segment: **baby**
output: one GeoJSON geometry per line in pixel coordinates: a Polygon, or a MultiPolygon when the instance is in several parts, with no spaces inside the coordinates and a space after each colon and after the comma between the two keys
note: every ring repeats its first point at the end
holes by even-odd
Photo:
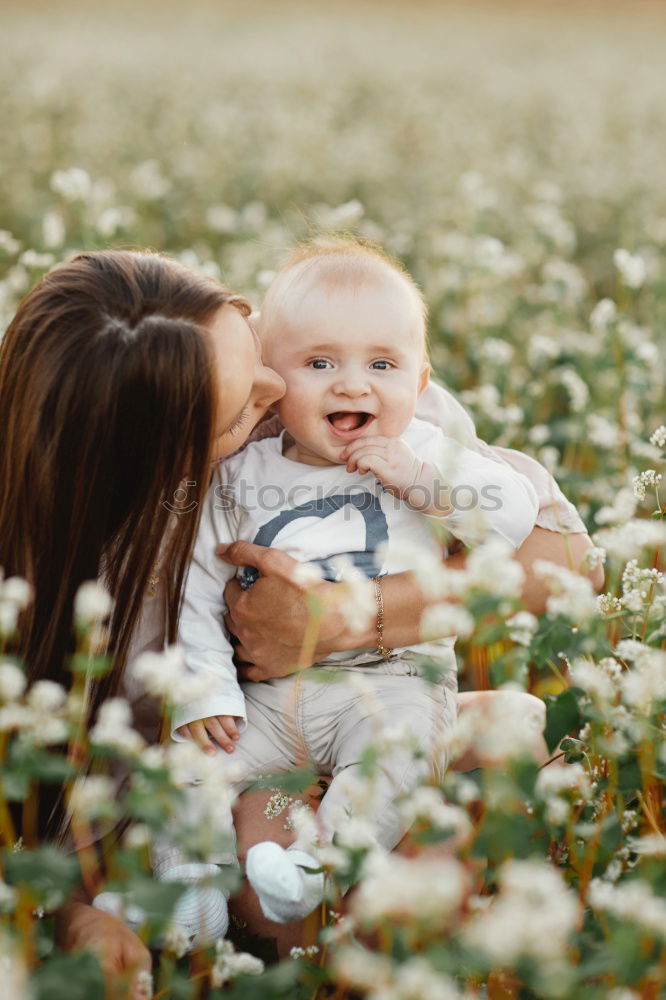
{"type": "MultiPolygon", "coordinates": [[[[310,670],[267,682],[239,685],[233,663],[233,649],[223,626],[223,589],[234,570],[215,556],[215,545],[241,539],[281,548],[302,562],[316,566],[325,579],[339,579],[340,560],[350,562],[372,582],[381,626],[381,576],[413,569],[421,553],[442,553],[435,528],[440,525],[467,543],[479,537],[479,524],[518,547],[534,527],[539,503],[528,479],[459,445],[434,426],[414,418],[416,399],[428,382],[425,306],[412,277],[375,248],[340,240],[325,246],[311,245],[298,252],[274,280],[266,296],[259,325],[264,360],[284,378],[287,391],[275,408],[285,429],[280,436],[256,441],[218,467],[205,507],[186,587],[179,634],[190,670],[211,676],[208,697],[178,707],[173,718],[173,739],[193,739],[210,752],[210,737],[228,752],[219,761],[242,761],[244,776],[239,791],[261,775],[290,770],[309,759],[318,772],[333,777],[316,816],[321,842],[330,843],[341,819],[353,812],[343,776],[361,772],[366,749],[376,740],[378,723],[398,722],[410,733],[411,746],[400,740],[380,758],[373,787],[376,840],[390,851],[406,832],[398,801],[429,773],[440,774],[448,763],[443,746],[457,714],[454,636],[403,648],[387,650],[379,628],[377,648],[335,653],[310,670]],[[439,665],[440,683],[431,683],[418,668],[425,656],[439,665]],[[360,696],[353,675],[360,672],[372,688],[372,704],[360,696]],[[336,683],[321,683],[321,667],[335,668],[336,683]]],[[[297,842],[285,851],[272,841],[254,846],[247,855],[247,873],[267,918],[282,922],[301,919],[323,900],[324,880],[310,844],[297,842]]],[[[183,896],[173,918],[195,934],[205,928],[207,938],[225,934],[226,918],[220,892],[198,885],[183,896]]],[[[190,863],[166,842],[153,853],[157,877],[198,883],[216,868],[190,863]]],[[[232,855],[208,859],[220,863],[235,861],[232,855]]],[[[241,576],[249,586],[253,578],[250,568],[241,576]]]]}

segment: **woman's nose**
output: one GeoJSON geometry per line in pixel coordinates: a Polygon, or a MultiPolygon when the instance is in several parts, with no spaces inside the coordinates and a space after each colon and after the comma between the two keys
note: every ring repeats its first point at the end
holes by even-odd
{"type": "Polygon", "coordinates": [[[256,403],[266,408],[284,395],[286,387],[285,383],[282,377],[276,372],[272,368],[259,364],[255,383],[256,403]]]}

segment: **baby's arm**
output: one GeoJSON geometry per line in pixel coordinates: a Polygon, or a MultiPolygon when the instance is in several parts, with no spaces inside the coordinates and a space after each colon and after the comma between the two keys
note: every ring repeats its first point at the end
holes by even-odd
{"type": "Polygon", "coordinates": [[[175,708],[172,720],[171,735],[176,742],[191,739],[211,755],[216,752],[211,737],[228,752],[233,752],[233,741],[237,740],[245,724],[245,703],[233,663],[233,650],[224,627],[223,619],[226,609],[223,598],[224,587],[235,572],[234,568],[216,558],[215,549],[217,545],[235,540],[233,512],[227,503],[220,500],[220,477],[217,472],[204,504],[192,561],[188,573],[179,625],[178,641],[184,649],[186,665],[192,676],[192,697],[175,708]]]}

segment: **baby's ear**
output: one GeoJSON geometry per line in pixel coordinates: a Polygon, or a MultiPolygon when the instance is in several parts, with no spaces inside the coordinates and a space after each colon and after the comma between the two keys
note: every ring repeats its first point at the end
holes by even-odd
{"type": "Polygon", "coordinates": [[[419,394],[423,392],[427,386],[429,382],[429,378],[431,369],[429,362],[426,362],[423,367],[421,371],[419,376],[418,389],[419,394]]]}

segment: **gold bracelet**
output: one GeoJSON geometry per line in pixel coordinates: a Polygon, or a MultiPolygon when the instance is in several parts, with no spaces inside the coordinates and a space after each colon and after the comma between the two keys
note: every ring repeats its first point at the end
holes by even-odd
{"type": "Polygon", "coordinates": [[[385,646],[383,634],[384,632],[384,610],[383,597],[379,578],[374,578],[375,589],[375,593],[377,604],[377,625],[378,643],[377,648],[380,655],[383,660],[388,660],[395,650],[385,646]]]}

